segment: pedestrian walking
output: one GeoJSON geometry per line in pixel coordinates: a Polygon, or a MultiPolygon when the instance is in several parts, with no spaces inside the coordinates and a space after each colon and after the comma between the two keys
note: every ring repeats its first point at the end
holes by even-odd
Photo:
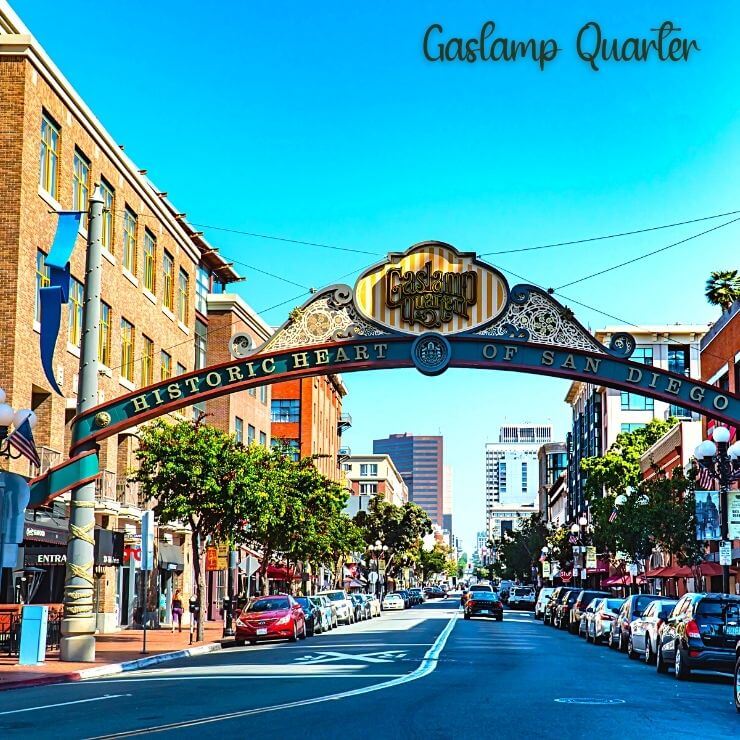
{"type": "Polygon", "coordinates": [[[178,631],[182,632],[183,603],[182,600],[181,591],[178,589],[175,593],[172,600],[172,634],[175,630],[175,623],[177,620],[178,626],[178,631]]]}

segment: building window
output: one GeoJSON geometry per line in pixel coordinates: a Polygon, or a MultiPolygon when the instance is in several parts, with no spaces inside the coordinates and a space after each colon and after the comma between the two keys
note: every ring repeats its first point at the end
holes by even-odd
{"type": "Polygon", "coordinates": [[[141,385],[146,386],[153,383],[154,342],[148,336],[142,336],[143,342],[143,352],[141,360],[141,385]]]}
{"type": "Polygon", "coordinates": [[[55,199],[57,195],[58,171],[60,141],[59,128],[47,115],[43,113],[41,125],[40,158],[40,186],[55,199]]]}
{"type": "Polygon", "coordinates": [[[186,367],[180,363],[178,361],[177,366],[177,374],[178,376],[183,374],[187,372],[186,367]]]}
{"type": "Polygon", "coordinates": [[[46,254],[42,251],[37,249],[36,264],[36,296],[34,317],[35,321],[40,321],[41,312],[40,295],[40,288],[50,286],[50,268],[45,264],[46,254]]]}
{"type": "Polygon", "coordinates": [[[296,422],[300,421],[300,401],[296,399],[294,400],[273,399],[271,405],[271,422],[296,422]]]}
{"type": "Polygon", "coordinates": [[[188,318],[189,283],[189,277],[186,271],[180,268],[178,282],[178,292],[177,315],[178,320],[184,324],[187,324],[188,318]]]}
{"type": "Polygon", "coordinates": [[[653,365],[653,347],[637,347],[633,352],[629,359],[635,362],[647,365],[653,365]]]}
{"type": "Polygon", "coordinates": [[[196,290],[195,303],[196,309],[205,315],[207,312],[207,296],[210,292],[211,282],[211,274],[207,269],[199,265],[196,271],[196,290]]]}
{"type": "Polygon", "coordinates": [[[114,250],[113,247],[113,223],[115,207],[115,198],[114,189],[107,182],[104,178],[101,178],[101,189],[103,200],[102,232],[101,241],[102,246],[112,254],[114,250]]]}
{"type": "Polygon", "coordinates": [[[498,475],[499,493],[506,493],[506,462],[499,462],[498,469],[498,475]]]}
{"type": "Polygon", "coordinates": [[[377,477],[378,473],[378,468],[377,464],[360,464],[360,476],[365,477],[377,477]]]}
{"type": "Polygon", "coordinates": [[[156,283],[156,237],[147,229],[145,229],[144,236],[144,268],[143,275],[144,287],[153,294],[155,293],[156,283]]]}
{"type": "Polygon", "coordinates": [[[644,423],[621,423],[621,433],[631,433],[637,430],[645,427],[647,425],[644,423]]]}
{"type": "Polygon", "coordinates": [[[259,387],[259,398],[260,402],[264,405],[267,405],[267,386],[264,385],[259,387]]]}
{"type": "Polygon", "coordinates": [[[267,440],[266,433],[264,432],[260,432],[259,435],[259,444],[264,447],[268,446],[267,445],[267,440]]]}
{"type": "Polygon", "coordinates": [[[254,443],[256,435],[256,430],[253,425],[249,424],[247,432],[247,442],[249,446],[254,443]]]}
{"type": "Polygon", "coordinates": [[[193,420],[197,421],[201,419],[205,416],[206,412],[206,406],[205,402],[195,403],[192,407],[193,413],[193,420]]]}
{"type": "Polygon", "coordinates": [[[681,347],[668,347],[668,370],[680,375],[689,375],[690,370],[689,353],[688,347],[683,346],[681,347]]]}
{"type": "Polygon", "coordinates": [[[621,410],[652,411],[654,408],[654,400],[634,393],[622,392],[621,395],[621,410]]]}
{"type": "Polygon", "coordinates": [[[124,212],[123,219],[123,235],[122,262],[123,268],[129,271],[132,275],[136,275],[136,239],[137,217],[135,213],[127,207],[124,212]]]}
{"type": "Polygon", "coordinates": [[[257,392],[256,388],[254,387],[252,387],[248,389],[248,394],[251,396],[256,398],[257,392]]]}
{"type": "Polygon", "coordinates": [[[69,322],[68,339],[69,343],[79,347],[81,343],[82,317],[82,313],[84,298],[84,288],[82,283],[72,277],[70,280],[69,305],[69,322]]]}
{"type": "Polygon", "coordinates": [[[132,383],[134,379],[134,361],[135,339],[135,326],[124,318],[121,318],[121,376],[132,383]]]}
{"type": "Polygon", "coordinates": [[[161,380],[166,380],[172,378],[172,358],[170,354],[162,350],[160,355],[161,375],[161,380]]]}
{"type": "Polygon", "coordinates": [[[670,404],[669,409],[669,416],[677,418],[692,419],[692,412],[685,408],[674,404],[670,404]]]}
{"type": "Polygon", "coordinates": [[[174,260],[171,254],[165,250],[163,253],[163,305],[170,311],[174,311],[174,260]]]}
{"type": "Polygon", "coordinates": [[[243,420],[239,417],[235,417],[235,438],[238,443],[243,443],[243,429],[244,425],[243,420]]]}
{"type": "Polygon", "coordinates": [[[290,459],[297,461],[300,459],[300,444],[298,439],[279,439],[273,438],[271,446],[275,448],[287,449],[287,454],[290,459]]]}
{"type": "Polygon", "coordinates": [[[111,360],[111,307],[106,303],[101,301],[101,309],[99,331],[99,336],[98,359],[101,364],[110,368],[111,360]]]}
{"type": "Polygon", "coordinates": [[[89,162],[79,150],[75,149],[73,163],[72,211],[81,211],[82,214],[80,222],[83,228],[87,228],[87,214],[89,194],[89,175],[90,173],[89,162]]]}
{"type": "Polygon", "coordinates": [[[528,483],[527,476],[527,463],[522,461],[521,466],[522,491],[522,492],[526,492],[528,483]]]}
{"type": "Polygon", "coordinates": [[[359,491],[360,495],[376,495],[378,491],[378,486],[377,481],[373,483],[359,483],[359,491]]]}
{"type": "Polygon", "coordinates": [[[195,319],[195,362],[194,369],[201,369],[207,365],[207,325],[199,319],[195,319]]]}

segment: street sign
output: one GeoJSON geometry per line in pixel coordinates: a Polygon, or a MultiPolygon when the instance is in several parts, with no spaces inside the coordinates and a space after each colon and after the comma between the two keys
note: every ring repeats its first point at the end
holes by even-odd
{"type": "Polygon", "coordinates": [[[142,534],[141,557],[141,569],[145,571],[152,571],[154,567],[154,513],[151,509],[142,514],[141,530],[142,534]]]}
{"type": "Polygon", "coordinates": [[[218,553],[217,548],[213,547],[206,547],[206,571],[210,572],[219,570],[218,563],[218,553]]]}
{"type": "Polygon", "coordinates": [[[597,555],[595,546],[588,546],[586,549],[586,568],[597,568],[597,555]]]}
{"type": "Polygon", "coordinates": [[[551,565],[549,561],[545,561],[542,563],[543,573],[543,578],[550,578],[551,576],[551,565]]]}
{"type": "Polygon", "coordinates": [[[740,539],[740,491],[731,492],[727,493],[728,509],[728,539],[731,541],[736,539],[740,539]]]}
{"type": "Polygon", "coordinates": [[[371,571],[368,576],[368,579],[370,583],[376,583],[379,579],[378,573],[375,571],[371,571]]]}
{"type": "Polygon", "coordinates": [[[253,556],[250,555],[246,558],[239,562],[239,567],[249,578],[259,569],[260,565],[259,561],[253,556]]]}
{"type": "Polygon", "coordinates": [[[732,541],[721,541],[719,547],[719,563],[723,566],[732,564],[732,541]]]}

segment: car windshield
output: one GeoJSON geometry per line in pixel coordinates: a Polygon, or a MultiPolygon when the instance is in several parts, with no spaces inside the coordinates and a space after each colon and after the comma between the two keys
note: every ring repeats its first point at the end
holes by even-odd
{"type": "Polygon", "coordinates": [[[401,600],[401,597],[397,594],[388,594],[385,596],[385,600],[401,600]]]}
{"type": "MultiPolygon", "coordinates": [[[[317,597],[309,597],[308,600],[312,605],[319,607],[323,606],[323,604],[321,600],[317,597]]],[[[299,602],[300,604],[300,599],[299,602]]]]}
{"type": "Polygon", "coordinates": [[[662,603],[660,608],[659,617],[664,619],[670,614],[674,607],[677,601],[662,603]]]}
{"type": "Polygon", "coordinates": [[[327,594],[328,598],[332,601],[342,601],[346,599],[346,594],[342,592],[332,592],[327,594]]]}
{"type": "Polygon", "coordinates": [[[256,600],[249,605],[246,611],[249,612],[264,612],[289,609],[290,605],[288,598],[284,597],[279,597],[277,598],[267,598],[256,600]]]}
{"type": "Polygon", "coordinates": [[[648,595],[644,595],[642,596],[638,596],[635,602],[634,609],[634,615],[637,616],[644,612],[644,611],[652,601],[655,601],[655,597],[648,595]]]}
{"type": "Polygon", "coordinates": [[[311,604],[310,600],[306,597],[296,597],[295,599],[296,601],[301,607],[306,608],[310,608],[311,604]]]}
{"type": "Polygon", "coordinates": [[[515,588],[514,591],[514,595],[521,596],[528,595],[532,593],[530,588],[515,588]]]}
{"type": "Polygon", "coordinates": [[[494,600],[498,599],[497,594],[491,592],[485,591],[476,592],[474,596],[475,600],[494,600]]]}
{"type": "Polygon", "coordinates": [[[619,610],[623,603],[623,599],[606,599],[605,603],[607,608],[611,610],[619,610]]]}

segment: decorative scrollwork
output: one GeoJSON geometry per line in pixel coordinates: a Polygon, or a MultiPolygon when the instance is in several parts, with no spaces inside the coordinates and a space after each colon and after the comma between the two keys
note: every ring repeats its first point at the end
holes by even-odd
{"type": "Polygon", "coordinates": [[[636,341],[631,334],[624,332],[619,332],[612,335],[609,344],[609,351],[616,356],[626,359],[630,357],[636,348],[636,341]]]}
{"type": "Polygon", "coordinates": [[[353,290],[348,286],[344,285],[336,288],[327,300],[327,303],[330,307],[338,310],[353,303],[353,290]]]}

